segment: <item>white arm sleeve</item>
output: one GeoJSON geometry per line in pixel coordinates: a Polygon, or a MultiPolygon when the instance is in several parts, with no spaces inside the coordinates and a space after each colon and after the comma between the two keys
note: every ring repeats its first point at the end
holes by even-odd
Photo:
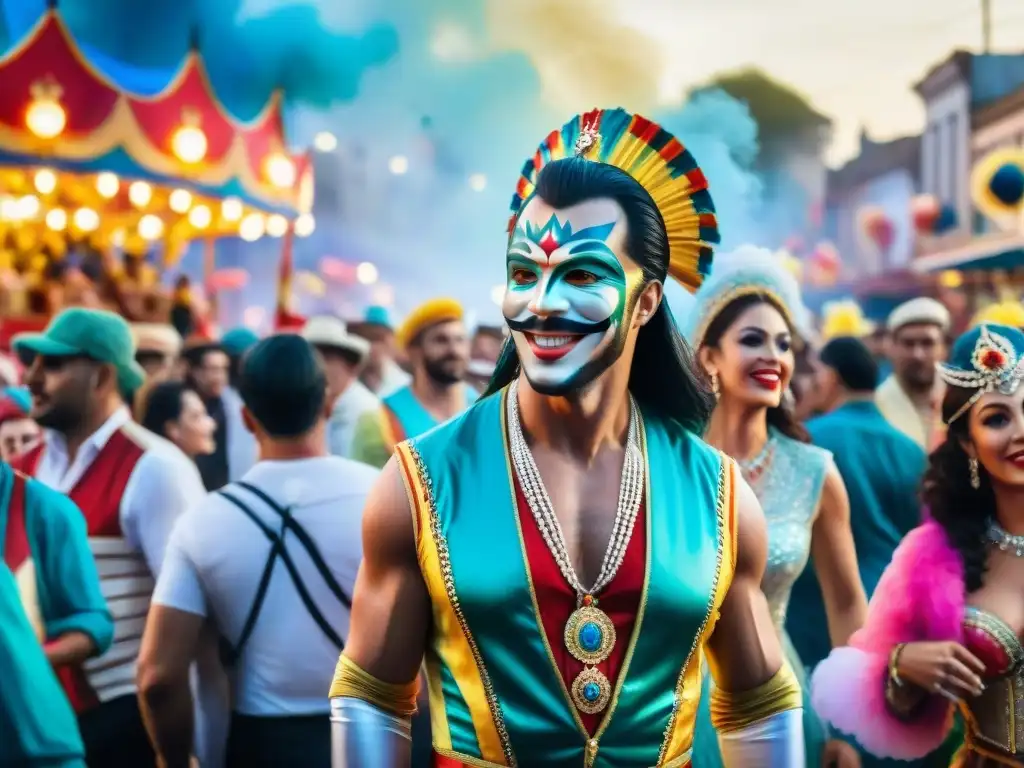
{"type": "Polygon", "coordinates": [[[767,717],[739,730],[719,734],[720,750],[725,768],[806,768],[805,748],[803,734],[803,709],[790,709],[767,717]]]}

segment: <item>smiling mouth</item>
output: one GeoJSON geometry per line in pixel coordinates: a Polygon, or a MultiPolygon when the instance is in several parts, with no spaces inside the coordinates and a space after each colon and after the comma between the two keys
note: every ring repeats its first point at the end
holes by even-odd
{"type": "Polygon", "coordinates": [[[777,371],[766,369],[753,371],[749,377],[759,386],[764,389],[773,391],[778,389],[781,384],[781,374],[777,371]]]}
{"type": "Polygon", "coordinates": [[[543,362],[553,362],[560,359],[570,352],[583,337],[582,335],[572,335],[564,334],[556,335],[529,333],[524,334],[532,352],[537,359],[543,362]]]}
{"type": "Polygon", "coordinates": [[[1024,450],[1011,454],[1008,458],[1009,461],[1019,467],[1024,467],[1024,450]]]}

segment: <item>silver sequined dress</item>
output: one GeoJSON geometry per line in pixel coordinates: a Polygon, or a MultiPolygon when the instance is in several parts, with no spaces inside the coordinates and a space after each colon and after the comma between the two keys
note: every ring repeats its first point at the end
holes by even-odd
{"type": "MultiPolygon", "coordinates": [[[[748,480],[760,502],[766,518],[768,530],[768,562],[762,584],[775,625],[781,636],[789,661],[804,687],[804,723],[808,768],[819,765],[824,734],[810,707],[809,690],[803,679],[803,667],[784,631],[792,586],[809,562],[812,529],[819,507],[824,480],[832,461],[830,453],[824,449],[797,441],[772,430],[763,468],[759,476],[748,480]]],[[[711,685],[707,678],[703,687],[693,752],[693,768],[720,768],[722,764],[715,732],[710,723],[709,697],[711,685]]]]}

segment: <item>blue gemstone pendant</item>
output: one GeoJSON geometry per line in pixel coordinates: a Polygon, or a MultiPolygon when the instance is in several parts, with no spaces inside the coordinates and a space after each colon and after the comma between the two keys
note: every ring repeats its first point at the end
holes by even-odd
{"type": "Polygon", "coordinates": [[[611,693],[611,686],[606,676],[597,669],[592,667],[587,667],[574,680],[571,689],[571,696],[576,707],[582,712],[589,714],[595,714],[604,710],[610,701],[611,693]]]}
{"type": "Polygon", "coordinates": [[[616,634],[614,625],[609,616],[592,604],[584,604],[571,615],[565,626],[564,639],[565,646],[572,656],[585,664],[592,665],[599,664],[608,658],[616,642],[616,634]]]}

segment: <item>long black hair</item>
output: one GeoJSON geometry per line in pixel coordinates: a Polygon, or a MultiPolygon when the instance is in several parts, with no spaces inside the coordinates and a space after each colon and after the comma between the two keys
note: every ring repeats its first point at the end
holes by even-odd
{"type": "MultiPolygon", "coordinates": [[[[739,297],[727,304],[710,322],[701,343],[710,347],[718,347],[724,334],[746,310],[764,303],[774,308],[785,318],[786,314],[767,293],[751,293],[739,297]]],[[[807,443],[811,442],[809,433],[789,409],[784,405],[767,408],[767,424],[786,436],[798,441],[807,443]]],[[[795,330],[791,326],[790,333],[795,330]]]]}
{"type": "MultiPolygon", "coordinates": [[[[665,282],[669,261],[669,243],[663,219],[652,198],[640,184],[625,172],[611,165],[573,157],[554,161],[543,168],[539,175],[535,194],[554,208],[561,209],[589,200],[601,198],[613,200],[623,209],[627,223],[626,252],[640,268],[646,282],[665,282]]],[[[663,299],[656,312],[638,333],[629,379],[629,389],[639,403],[699,434],[704,432],[714,401],[707,378],[696,362],[692,351],[680,333],[667,303],[663,299]]],[[[505,342],[485,396],[496,393],[519,375],[520,362],[513,341],[510,337],[505,342]]]]}
{"type": "MultiPolygon", "coordinates": [[[[969,457],[962,444],[969,439],[969,413],[964,413],[948,426],[945,441],[930,455],[923,483],[923,499],[933,519],[944,529],[951,544],[962,557],[965,569],[965,585],[968,593],[979,590],[983,584],[987,561],[987,532],[989,524],[995,513],[995,494],[986,472],[979,472],[980,488],[974,489],[970,483],[969,457]]],[[[976,391],[948,385],[942,406],[942,417],[946,422],[962,407],[976,391]]]]}

